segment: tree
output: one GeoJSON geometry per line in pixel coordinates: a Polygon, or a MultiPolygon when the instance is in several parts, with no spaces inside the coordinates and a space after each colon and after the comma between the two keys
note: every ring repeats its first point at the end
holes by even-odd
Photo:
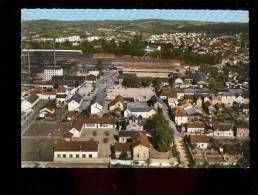
{"type": "Polygon", "coordinates": [[[59,85],[57,84],[59,83],[54,83],[53,88],[56,89],[57,89],[59,85]]]}
{"type": "Polygon", "coordinates": [[[127,160],[128,157],[127,152],[124,151],[123,150],[119,156],[119,159],[122,160],[127,160]]]}
{"type": "Polygon", "coordinates": [[[102,69],[102,61],[100,60],[98,60],[96,66],[96,70],[101,71],[102,69]]]}
{"type": "Polygon", "coordinates": [[[163,113],[156,113],[152,118],[147,120],[146,125],[146,129],[148,129],[152,135],[153,137],[153,144],[155,148],[159,151],[164,152],[168,151],[172,142],[173,137],[172,136],[171,128],[169,126],[167,121],[165,120],[163,115],[161,114],[163,113]]]}

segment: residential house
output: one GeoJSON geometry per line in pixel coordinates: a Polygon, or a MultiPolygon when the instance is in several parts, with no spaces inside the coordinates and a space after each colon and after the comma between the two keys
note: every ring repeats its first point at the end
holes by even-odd
{"type": "Polygon", "coordinates": [[[183,108],[179,107],[175,107],[177,108],[173,108],[172,111],[174,115],[174,118],[176,125],[181,126],[183,124],[187,123],[188,117],[186,112],[183,108]]]}
{"type": "Polygon", "coordinates": [[[91,114],[98,114],[103,111],[105,97],[102,95],[98,95],[98,94],[93,98],[90,108],[91,114]]]}
{"type": "Polygon", "coordinates": [[[31,95],[27,97],[23,100],[22,99],[21,106],[21,111],[24,112],[28,112],[32,111],[33,108],[37,105],[40,100],[39,96],[34,94],[31,95]]]}
{"type": "Polygon", "coordinates": [[[249,138],[249,124],[247,122],[243,122],[239,124],[238,124],[236,128],[236,137],[239,138],[249,138]]]}
{"type": "Polygon", "coordinates": [[[77,115],[76,112],[72,111],[70,112],[68,112],[67,116],[66,114],[66,119],[69,121],[71,121],[75,119],[76,119],[77,115]]]}
{"type": "Polygon", "coordinates": [[[193,122],[187,122],[186,125],[186,130],[188,133],[199,134],[204,134],[205,126],[205,124],[203,122],[199,121],[195,121],[193,122]]]}
{"type": "Polygon", "coordinates": [[[86,159],[93,158],[97,158],[98,156],[99,147],[98,146],[98,142],[94,141],[71,141],[59,140],[55,143],[54,148],[54,161],[82,161],[86,159]]]}
{"type": "Polygon", "coordinates": [[[50,101],[42,108],[41,109],[39,112],[39,116],[40,118],[44,118],[49,115],[46,114],[50,114],[49,116],[52,116],[50,115],[55,113],[56,107],[55,103],[54,101],[50,101]]]}
{"type": "Polygon", "coordinates": [[[132,142],[132,138],[135,133],[137,133],[137,131],[125,130],[120,130],[118,133],[118,139],[119,143],[123,143],[132,142]]]}
{"type": "Polygon", "coordinates": [[[90,74],[85,77],[86,83],[94,83],[97,79],[97,77],[91,74],[90,74]]]}
{"type": "Polygon", "coordinates": [[[137,117],[141,116],[143,118],[148,118],[155,114],[156,112],[154,108],[148,106],[147,102],[131,102],[127,104],[127,107],[124,112],[124,117],[131,117],[129,116],[133,115],[137,117]]]}
{"type": "Polygon", "coordinates": [[[102,117],[88,118],[81,116],[79,116],[75,121],[74,120],[73,127],[69,132],[73,134],[73,137],[80,137],[81,133],[83,129],[115,129],[118,121],[116,119],[108,117],[102,117]]]}
{"type": "Polygon", "coordinates": [[[226,107],[232,107],[234,102],[236,99],[235,94],[230,92],[224,92],[226,93],[222,93],[221,96],[221,102],[223,105],[224,103],[226,107]]]}
{"type": "Polygon", "coordinates": [[[176,78],[174,81],[173,86],[176,88],[180,88],[180,85],[181,87],[184,83],[184,81],[180,78],[176,78]]]}
{"type": "Polygon", "coordinates": [[[234,137],[233,127],[232,124],[224,123],[215,123],[213,126],[213,131],[212,136],[217,137],[234,137]]]}
{"type": "Polygon", "coordinates": [[[176,92],[173,92],[169,93],[167,97],[167,101],[170,107],[171,105],[172,108],[177,106],[178,104],[178,97],[176,92]]]}
{"type": "Polygon", "coordinates": [[[116,96],[115,99],[110,102],[108,106],[110,111],[114,111],[115,109],[119,109],[121,112],[124,108],[124,99],[123,97],[119,95],[120,96],[116,96]]]}
{"type": "Polygon", "coordinates": [[[143,131],[141,130],[143,130],[143,126],[140,124],[136,122],[129,120],[129,124],[126,126],[126,130],[143,131]]]}
{"type": "Polygon", "coordinates": [[[149,101],[150,105],[152,105],[156,110],[161,109],[162,109],[162,107],[163,103],[161,99],[155,95],[154,96],[153,95],[149,101]]]}
{"type": "Polygon", "coordinates": [[[196,147],[194,148],[207,149],[209,142],[209,137],[206,135],[190,135],[189,138],[191,139],[189,139],[191,146],[196,147]]]}
{"type": "Polygon", "coordinates": [[[140,132],[137,132],[137,133],[133,135],[132,152],[133,150],[133,160],[143,161],[149,159],[150,143],[148,137],[144,134],[140,132]]]}
{"type": "Polygon", "coordinates": [[[242,104],[242,112],[246,113],[244,114],[249,114],[249,104],[242,104]]]}
{"type": "Polygon", "coordinates": [[[79,111],[81,104],[83,100],[81,95],[79,93],[75,93],[70,99],[68,102],[68,111],[79,111]]]}
{"type": "Polygon", "coordinates": [[[127,154],[127,158],[130,159],[132,158],[132,156],[131,143],[115,143],[114,147],[115,153],[116,160],[117,158],[118,160],[122,152],[125,152],[127,154]]]}

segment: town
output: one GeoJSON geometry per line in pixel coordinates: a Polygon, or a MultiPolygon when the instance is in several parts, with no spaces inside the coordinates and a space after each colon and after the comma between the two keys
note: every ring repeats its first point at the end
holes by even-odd
{"type": "Polygon", "coordinates": [[[67,24],[67,28],[58,28],[47,20],[22,23],[21,80],[21,155],[22,167],[64,168],[121,168],[125,167],[140,168],[249,168],[249,55],[248,28],[239,24],[240,28],[230,28],[230,24],[209,23],[205,24],[187,23],[186,29],[178,27],[166,32],[151,20],[144,21],[144,25],[153,24],[150,29],[132,28],[140,26],[139,21],[103,22],[97,22],[96,29],[92,23],[86,24],[67,24]],[[53,25],[53,29],[45,27],[53,25]],[[127,29],[125,23],[131,27],[127,29]],[[213,25],[217,28],[209,28],[213,25]]]}

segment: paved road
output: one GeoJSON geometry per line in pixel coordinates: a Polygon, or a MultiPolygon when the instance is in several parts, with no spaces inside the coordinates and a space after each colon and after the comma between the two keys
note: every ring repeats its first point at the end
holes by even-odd
{"type": "Polygon", "coordinates": [[[184,136],[179,132],[178,132],[175,124],[170,118],[168,114],[168,109],[169,109],[167,105],[167,103],[166,105],[163,101],[162,103],[162,110],[164,118],[168,121],[170,128],[171,126],[172,132],[173,134],[175,139],[180,139],[184,136]]]}
{"type": "Polygon", "coordinates": [[[96,88],[94,92],[89,96],[85,97],[85,100],[91,100],[98,94],[104,94],[107,87],[108,88],[113,87],[115,85],[115,81],[118,76],[118,72],[116,71],[105,71],[99,80],[96,81],[96,88]]]}
{"type": "Polygon", "coordinates": [[[23,134],[35,120],[36,119],[39,112],[42,107],[47,104],[48,100],[40,100],[39,102],[32,111],[29,115],[24,121],[22,118],[21,123],[21,133],[23,134]]]}

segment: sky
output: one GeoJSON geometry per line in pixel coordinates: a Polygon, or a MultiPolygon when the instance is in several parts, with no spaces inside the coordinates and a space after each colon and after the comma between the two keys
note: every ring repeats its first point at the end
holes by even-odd
{"type": "Polygon", "coordinates": [[[172,9],[168,10],[152,9],[148,10],[140,9],[21,9],[21,21],[45,19],[54,20],[74,21],[79,20],[126,20],[149,19],[179,20],[201,21],[216,22],[242,22],[246,23],[249,22],[249,16],[248,11],[236,10],[174,10],[172,9]]]}

